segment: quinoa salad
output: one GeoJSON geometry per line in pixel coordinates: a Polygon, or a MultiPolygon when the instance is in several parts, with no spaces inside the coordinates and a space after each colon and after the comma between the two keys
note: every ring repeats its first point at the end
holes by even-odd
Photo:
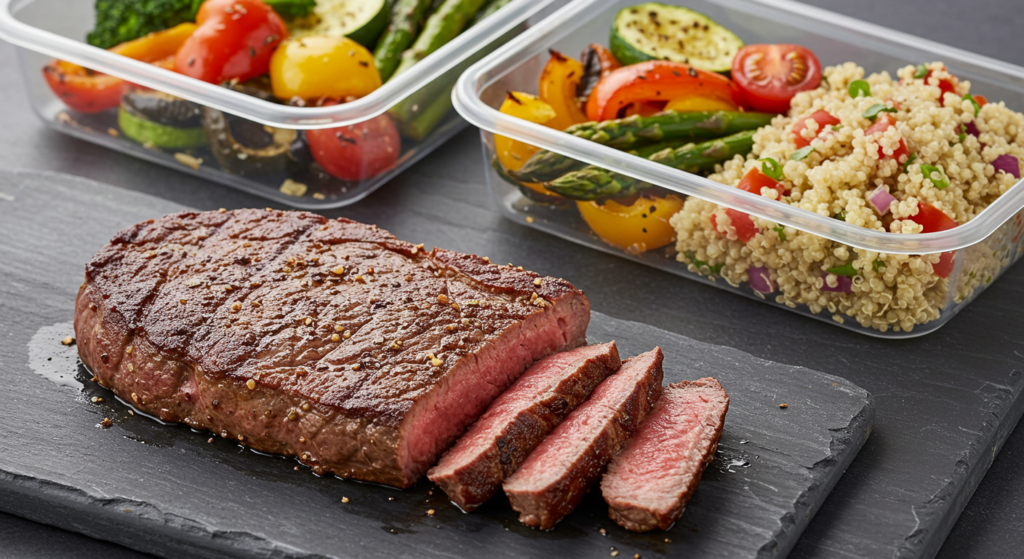
{"type": "MultiPolygon", "coordinates": [[[[709,178],[736,187],[752,169],[763,169],[779,179],[776,185],[760,187],[760,195],[856,225],[897,234],[917,234],[948,229],[968,222],[1017,182],[1024,149],[1024,115],[970,93],[971,83],[951,75],[941,62],[903,67],[894,78],[885,72],[868,75],[854,62],[826,68],[818,88],[795,94],[788,111],[754,133],[752,151],[717,166],[709,178]]],[[[918,255],[886,254],[855,248],[690,196],[670,221],[676,233],[677,259],[699,274],[719,276],[734,286],[748,281],[756,293],[791,307],[805,305],[812,313],[830,313],[838,323],[849,319],[880,331],[909,332],[916,326],[937,319],[950,298],[949,275],[959,260],[963,268],[953,298],[958,303],[1016,258],[1014,245],[1022,224],[1018,215],[987,241],[953,253],[918,255]]]]}

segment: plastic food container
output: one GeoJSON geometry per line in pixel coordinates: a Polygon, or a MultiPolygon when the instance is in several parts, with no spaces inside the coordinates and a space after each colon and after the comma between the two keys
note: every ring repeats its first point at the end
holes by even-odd
{"type": "Polygon", "coordinates": [[[0,37],[19,46],[19,60],[32,108],[47,125],[67,134],[182,171],[200,176],[294,207],[309,209],[335,208],[358,201],[453,136],[465,123],[450,106],[450,91],[462,70],[524,30],[531,18],[538,19],[552,0],[516,0],[461,34],[457,38],[367,96],[350,103],[325,107],[297,107],[274,103],[167,71],[87,45],[83,39],[94,23],[93,1],[31,0],[0,0],[0,37]],[[193,102],[208,110],[219,111],[242,118],[227,117],[231,126],[250,129],[302,131],[359,124],[387,113],[401,133],[401,152],[395,164],[379,174],[355,181],[346,181],[330,176],[310,160],[284,162],[267,153],[270,163],[260,167],[229,159],[236,154],[229,149],[218,155],[208,147],[179,150],[143,146],[120,133],[117,110],[88,115],[71,111],[53,94],[43,77],[42,68],[55,57],[193,102]]]}
{"type": "MultiPolygon", "coordinates": [[[[566,239],[873,336],[895,338],[920,336],[938,329],[962,309],[1024,253],[1024,180],[1018,183],[968,223],[937,233],[906,235],[870,230],[765,198],[498,112],[507,91],[537,92],[538,78],[552,48],[576,57],[589,42],[607,44],[611,23],[620,9],[637,4],[637,0],[576,0],[467,70],[452,93],[457,111],[482,130],[489,187],[506,217],[566,239]],[[882,255],[928,255],[956,250],[953,270],[947,278],[932,277],[926,282],[920,307],[898,309],[880,304],[888,298],[895,306],[894,286],[860,283],[852,294],[815,290],[811,302],[790,297],[777,290],[766,293],[753,290],[748,278],[732,284],[710,269],[679,261],[674,245],[646,252],[626,251],[605,243],[590,230],[573,203],[553,204],[534,201],[501,176],[495,166],[495,133],[639,179],[686,196],[693,196],[833,241],[832,247],[873,251],[882,255]],[[857,298],[875,296],[866,314],[857,298]]],[[[953,74],[972,83],[971,90],[1018,111],[1024,110],[1024,68],[987,58],[802,4],[780,0],[668,0],[703,13],[738,34],[747,43],[796,43],[810,48],[826,66],[853,61],[870,73],[887,71],[894,76],[899,68],[920,62],[943,61],[953,74]]]]}

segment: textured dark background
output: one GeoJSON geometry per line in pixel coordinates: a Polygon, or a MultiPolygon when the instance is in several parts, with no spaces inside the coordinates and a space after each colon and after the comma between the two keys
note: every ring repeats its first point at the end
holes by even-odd
{"type": "MultiPolygon", "coordinates": [[[[16,67],[13,47],[0,43],[0,97],[6,104],[0,112],[0,167],[62,171],[145,192],[200,208],[265,206],[263,201],[48,131],[31,114],[16,67]]],[[[902,0],[808,0],[810,4],[1024,66],[1024,49],[1020,48],[1020,30],[1024,28],[1024,15],[1019,0],[902,0]]],[[[746,313],[762,314],[757,304],[715,290],[687,288],[669,296],[695,292],[703,301],[663,303],[656,294],[635,290],[646,281],[669,285],[665,274],[645,269],[523,230],[523,243],[552,244],[564,252],[563,268],[588,267],[588,291],[595,299],[595,308],[618,317],[643,321],[707,341],[707,330],[698,322],[679,316],[680,311],[713,311],[717,304],[729,312],[707,319],[720,325],[729,320],[740,326],[746,313]]],[[[1007,442],[951,532],[938,557],[1020,557],[1024,545],[1024,428],[1018,428],[1007,442]]],[[[467,131],[372,196],[369,204],[393,203],[396,212],[416,212],[416,208],[403,205],[408,193],[426,183],[443,197],[445,182],[456,188],[481,182],[477,134],[467,131]]],[[[0,515],[0,557],[13,559],[71,557],[116,559],[142,557],[136,552],[6,515],[0,515]]],[[[862,338],[821,324],[820,337],[833,348],[830,352],[801,351],[799,341],[763,337],[730,340],[730,344],[759,356],[810,366],[845,376],[856,374],[858,353],[871,351],[877,346],[862,338]]],[[[1018,327],[1022,323],[1000,319],[1008,310],[1024,308],[1024,292],[1017,286],[1024,276],[1019,266],[934,336],[942,336],[952,328],[979,328],[1005,340],[1019,341],[1024,331],[1006,332],[1007,326],[1018,327]]],[[[839,504],[827,502],[792,555],[798,557],[847,555],[851,550],[821,548],[821,534],[843,530],[843,515],[831,513],[839,504]]],[[[841,481],[832,501],[856,497],[860,477],[873,475],[871,466],[855,462],[848,478],[841,481]]],[[[950,366],[968,370],[978,365],[978,356],[971,351],[945,355],[950,366]]],[[[1022,354],[1008,346],[986,348],[988,358],[1004,358],[1007,366],[1019,364],[1022,354]]],[[[454,202],[452,215],[436,215],[439,220],[455,222],[459,203],[478,205],[489,203],[485,195],[454,202]]],[[[775,318],[783,327],[808,319],[776,311],[775,318]]],[[[897,556],[896,547],[887,553],[871,553],[877,556],[897,556]]],[[[884,445],[884,438],[873,438],[869,445],[884,445]]],[[[918,364],[909,361],[903,364],[910,370],[918,364]]],[[[444,246],[445,238],[428,240],[444,246]]]]}

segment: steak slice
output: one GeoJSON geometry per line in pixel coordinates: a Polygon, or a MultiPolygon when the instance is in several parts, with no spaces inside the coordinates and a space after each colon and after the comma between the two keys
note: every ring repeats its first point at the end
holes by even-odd
{"type": "Polygon", "coordinates": [[[495,400],[484,414],[428,474],[429,479],[439,485],[457,506],[468,512],[475,509],[500,489],[502,481],[516,471],[538,444],[574,409],[587,398],[597,385],[620,367],[620,358],[614,342],[583,347],[547,357],[535,364],[505,392],[495,400]]]}
{"type": "Polygon", "coordinates": [[[76,303],[75,328],[81,358],[102,384],[157,418],[210,430],[259,450],[297,456],[317,472],[404,487],[414,484],[460,434],[532,363],[551,354],[584,344],[590,306],[584,294],[565,281],[491,263],[484,258],[437,249],[426,251],[373,226],[301,212],[242,210],[226,212],[181,213],[127,227],[90,260],[76,303]]]}
{"type": "Polygon", "coordinates": [[[620,370],[599,385],[588,400],[571,413],[537,448],[503,486],[514,510],[520,513],[520,521],[529,526],[550,529],[577,506],[591,485],[598,480],[605,466],[625,445],[659,397],[661,391],[663,355],[659,347],[651,351],[624,361],[620,370]]]}
{"type": "Polygon", "coordinates": [[[666,530],[680,518],[707,465],[713,460],[729,405],[729,397],[715,378],[703,378],[696,381],[671,384],[663,392],[657,404],[626,448],[613,459],[601,483],[602,494],[609,505],[609,516],[625,529],[641,532],[659,528],[666,530]]]}

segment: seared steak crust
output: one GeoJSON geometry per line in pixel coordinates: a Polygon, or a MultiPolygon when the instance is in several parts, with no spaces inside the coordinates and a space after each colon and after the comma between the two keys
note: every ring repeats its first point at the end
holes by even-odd
{"type": "Polygon", "coordinates": [[[318,471],[404,487],[413,484],[464,429],[537,358],[584,344],[590,304],[570,283],[508,266],[495,266],[483,258],[436,249],[428,252],[373,226],[301,212],[240,210],[228,212],[180,213],[125,228],[89,262],[76,305],[75,326],[81,357],[101,382],[148,413],[234,438],[260,450],[295,455],[318,471]]]}

